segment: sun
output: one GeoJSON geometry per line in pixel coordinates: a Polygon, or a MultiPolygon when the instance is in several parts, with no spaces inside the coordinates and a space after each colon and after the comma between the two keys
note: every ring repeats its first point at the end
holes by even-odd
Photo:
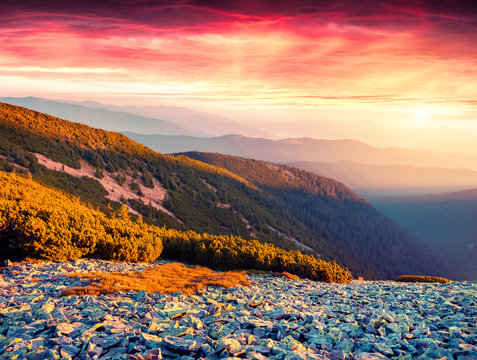
{"type": "Polygon", "coordinates": [[[415,121],[416,125],[423,126],[428,125],[429,120],[428,117],[428,113],[424,110],[418,110],[414,113],[415,121]]]}
{"type": "Polygon", "coordinates": [[[425,127],[430,125],[430,112],[428,109],[420,108],[416,108],[418,109],[413,109],[409,111],[412,117],[412,124],[417,127],[425,127]]]}

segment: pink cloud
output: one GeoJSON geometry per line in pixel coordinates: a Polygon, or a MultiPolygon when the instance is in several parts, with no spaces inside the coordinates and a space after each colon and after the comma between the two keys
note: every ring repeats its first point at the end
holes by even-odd
{"type": "Polygon", "coordinates": [[[177,83],[186,88],[188,84],[199,84],[194,96],[213,97],[217,88],[223,96],[295,99],[328,99],[348,101],[393,101],[401,99],[443,99],[477,95],[477,86],[468,79],[477,76],[477,32],[461,31],[475,25],[471,16],[460,10],[447,14],[440,9],[405,5],[397,8],[392,2],[384,2],[372,11],[368,2],[316,7],[315,2],[278,1],[275,8],[265,2],[257,8],[252,1],[220,6],[192,2],[166,3],[152,8],[125,1],[118,7],[69,7],[28,8],[7,7],[0,23],[0,75],[67,81],[107,82],[124,85],[141,83],[150,84],[177,83]],[[61,68],[82,69],[89,68],[93,71],[56,71],[61,68]],[[108,69],[112,71],[101,73],[93,69],[108,69]]]}

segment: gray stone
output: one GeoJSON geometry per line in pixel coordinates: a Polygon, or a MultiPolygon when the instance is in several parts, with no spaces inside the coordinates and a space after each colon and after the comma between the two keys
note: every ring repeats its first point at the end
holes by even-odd
{"type": "Polygon", "coordinates": [[[163,340],[162,338],[155,335],[145,333],[141,333],[140,336],[140,343],[150,348],[156,348],[161,346],[163,340]]]}

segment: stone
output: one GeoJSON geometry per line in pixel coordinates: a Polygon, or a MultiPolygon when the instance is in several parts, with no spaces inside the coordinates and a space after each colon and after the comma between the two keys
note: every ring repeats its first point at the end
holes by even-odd
{"type": "Polygon", "coordinates": [[[141,333],[140,336],[140,343],[145,346],[149,348],[156,348],[160,347],[163,341],[164,340],[160,337],[155,335],[145,333],[141,333]]]}
{"type": "Polygon", "coordinates": [[[231,338],[224,338],[219,340],[218,340],[216,344],[216,352],[220,352],[225,349],[229,350],[232,352],[234,352],[241,348],[241,344],[236,340],[231,338]]]}
{"type": "Polygon", "coordinates": [[[3,267],[11,267],[13,265],[11,261],[7,259],[8,260],[4,260],[3,263],[3,267]]]}
{"type": "Polygon", "coordinates": [[[454,282],[446,285],[397,283],[388,281],[365,281],[348,284],[326,284],[300,278],[292,282],[285,278],[272,277],[266,274],[246,275],[253,286],[228,289],[211,287],[191,296],[177,294],[151,294],[140,292],[119,293],[95,296],[60,297],[61,289],[85,284],[84,280],[64,276],[66,270],[73,266],[76,272],[105,272],[138,271],[152,265],[89,260],[62,263],[17,264],[1,269],[0,304],[0,359],[7,359],[60,359],[159,359],[256,359],[371,359],[393,358],[403,360],[431,358],[474,359],[476,350],[475,317],[477,310],[477,284],[454,282]],[[30,281],[34,277],[41,280],[36,282],[30,281]]]}
{"type": "Polygon", "coordinates": [[[377,342],[377,343],[374,344],[375,349],[381,353],[385,355],[392,356],[394,355],[392,348],[387,345],[386,344],[377,342]]]}
{"type": "Polygon", "coordinates": [[[374,360],[387,359],[387,357],[379,353],[369,353],[363,352],[355,355],[354,354],[354,359],[359,360],[374,360]]]}
{"type": "Polygon", "coordinates": [[[192,339],[188,339],[168,336],[163,339],[163,344],[167,347],[174,350],[186,352],[197,352],[200,348],[201,344],[198,344],[196,340],[192,339]]]}

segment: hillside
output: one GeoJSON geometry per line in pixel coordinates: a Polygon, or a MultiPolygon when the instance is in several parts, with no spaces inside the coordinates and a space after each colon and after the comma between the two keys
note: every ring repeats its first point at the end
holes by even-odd
{"type": "Polygon", "coordinates": [[[149,262],[157,260],[164,248],[163,255],[167,257],[195,264],[201,264],[220,269],[253,269],[273,271],[285,271],[314,280],[333,282],[349,282],[352,278],[347,270],[339,267],[336,263],[330,263],[296,251],[286,251],[269,244],[262,244],[255,240],[248,241],[234,236],[217,236],[187,232],[144,224],[139,217],[135,222],[129,218],[127,211],[124,206],[116,213],[108,216],[73,197],[16,174],[7,174],[0,172],[0,254],[0,259],[20,259],[26,256],[36,259],[55,261],[76,260],[82,258],[91,258],[120,261],[149,262]]]}
{"type": "Polygon", "coordinates": [[[334,260],[349,267],[355,276],[362,275],[369,278],[391,278],[404,273],[435,275],[448,275],[449,271],[444,261],[424,243],[377,211],[342,184],[301,170],[267,164],[245,159],[214,155],[218,160],[232,159],[234,163],[251,166],[251,170],[246,167],[232,166],[218,161],[212,165],[183,156],[167,156],[156,153],[120,134],[92,128],[8,104],[0,104],[0,167],[7,171],[30,172],[34,180],[60,189],[78,197],[107,213],[116,213],[123,202],[133,212],[141,214],[146,223],[219,235],[237,235],[247,240],[256,239],[290,249],[309,247],[326,259],[334,260]],[[122,187],[118,202],[115,187],[105,188],[113,182],[122,187]],[[146,190],[159,188],[159,192],[146,197],[146,190]]]}
{"type": "Polygon", "coordinates": [[[331,177],[344,183],[355,191],[366,196],[391,195],[411,195],[435,192],[455,191],[469,188],[477,185],[477,172],[467,169],[453,169],[426,167],[419,167],[407,165],[373,165],[357,163],[349,161],[341,161],[337,162],[295,162],[288,164],[324,176],[331,177]]]}
{"type": "Polygon", "coordinates": [[[370,198],[374,205],[380,210],[396,221],[410,229],[413,233],[423,239],[446,257],[448,261],[461,271],[461,278],[468,280],[477,280],[477,229],[476,225],[477,203],[477,189],[448,193],[408,197],[382,197],[370,198]]]}
{"type": "Polygon", "coordinates": [[[335,254],[338,258],[347,259],[348,266],[352,269],[372,268],[377,272],[389,266],[408,272],[417,266],[413,261],[432,262],[439,266],[445,263],[441,257],[425,243],[411,234],[411,233],[380,213],[367,202],[340,182],[295,168],[248,159],[214,153],[188,152],[183,155],[227,169],[274,196],[283,208],[287,209],[289,216],[299,219],[315,237],[312,247],[316,247],[315,243],[324,255],[335,254]],[[420,254],[412,260],[408,254],[420,254]],[[362,259],[367,259],[367,265],[362,264],[362,259]]]}

